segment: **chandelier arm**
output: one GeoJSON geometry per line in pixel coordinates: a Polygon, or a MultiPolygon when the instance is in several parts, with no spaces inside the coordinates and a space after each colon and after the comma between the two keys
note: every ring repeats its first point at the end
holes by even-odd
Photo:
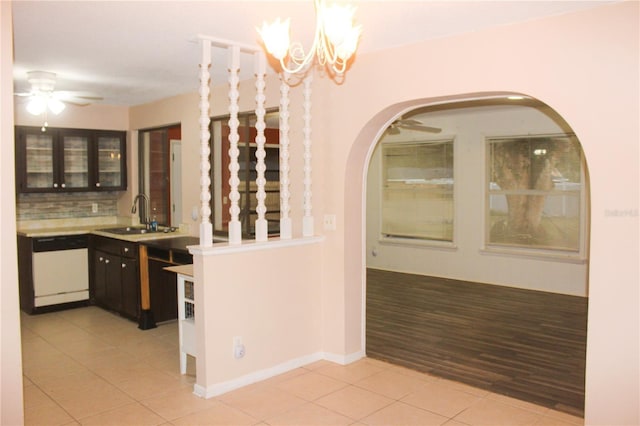
{"type": "Polygon", "coordinates": [[[291,44],[288,57],[289,59],[289,64],[285,64],[285,58],[280,59],[280,64],[284,72],[291,74],[296,74],[310,66],[313,61],[314,54],[319,59],[321,55],[319,46],[323,47],[321,40],[320,40],[323,36],[322,8],[320,6],[320,0],[314,0],[314,5],[316,13],[316,28],[312,45],[307,53],[305,55],[303,45],[299,42],[295,42],[291,44]],[[293,68],[288,68],[291,63],[295,64],[293,68]]]}
{"type": "Polygon", "coordinates": [[[270,54],[279,61],[282,72],[293,75],[307,72],[314,62],[325,69],[335,77],[342,77],[346,70],[349,59],[355,51],[360,33],[361,27],[353,27],[353,15],[354,9],[334,6],[327,9],[324,5],[324,0],[314,0],[314,6],[316,14],[316,27],[311,47],[306,54],[304,48],[300,42],[290,42],[289,33],[289,20],[281,22],[279,18],[271,25],[264,23],[261,30],[258,30],[262,37],[266,47],[270,54]]]}

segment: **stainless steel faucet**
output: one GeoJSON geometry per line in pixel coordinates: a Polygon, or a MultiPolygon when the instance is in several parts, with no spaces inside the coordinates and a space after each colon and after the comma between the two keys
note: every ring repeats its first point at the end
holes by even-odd
{"type": "Polygon", "coordinates": [[[145,201],[144,209],[143,213],[144,213],[146,217],[144,218],[143,223],[146,225],[147,229],[150,227],[149,212],[150,208],[150,204],[149,197],[145,194],[141,193],[135,196],[131,210],[131,213],[134,214],[136,213],[136,207],[139,199],[141,198],[145,201]]]}

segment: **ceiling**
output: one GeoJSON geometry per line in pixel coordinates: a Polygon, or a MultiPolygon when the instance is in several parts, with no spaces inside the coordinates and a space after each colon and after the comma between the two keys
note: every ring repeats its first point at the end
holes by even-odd
{"type": "MultiPolygon", "coordinates": [[[[292,39],[302,41],[306,48],[310,45],[313,29],[314,10],[311,0],[279,1],[148,1],[43,1],[13,0],[14,48],[14,90],[18,92],[29,91],[26,71],[39,70],[57,72],[56,90],[89,91],[103,97],[101,103],[115,105],[137,105],[180,94],[197,91],[200,50],[196,40],[198,33],[253,45],[258,43],[256,29],[264,20],[271,21],[278,17],[291,17],[292,39]]],[[[610,1],[380,1],[351,1],[357,6],[356,21],[364,27],[358,53],[360,54],[447,36],[594,7],[610,1]]],[[[226,83],[226,53],[214,48],[212,75],[213,84],[226,83]]],[[[248,78],[254,73],[249,57],[241,65],[241,77],[248,78]]]]}

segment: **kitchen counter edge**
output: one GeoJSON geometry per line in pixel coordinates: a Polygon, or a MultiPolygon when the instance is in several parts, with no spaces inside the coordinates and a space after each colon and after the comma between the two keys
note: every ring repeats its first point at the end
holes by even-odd
{"type": "Polygon", "coordinates": [[[115,239],[133,242],[138,242],[178,237],[191,236],[189,234],[178,231],[165,233],[160,232],[130,235],[116,234],[100,230],[106,228],[105,224],[100,226],[67,227],[36,229],[18,229],[17,234],[22,236],[36,238],[71,235],[92,234],[115,239]]]}

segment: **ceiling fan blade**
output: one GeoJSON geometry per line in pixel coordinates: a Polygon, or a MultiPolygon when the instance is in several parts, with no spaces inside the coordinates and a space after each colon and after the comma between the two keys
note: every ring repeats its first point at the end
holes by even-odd
{"type": "Polygon", "coordinates": [[[434,133],[439,133],[443,130],[442,129],[434,127],[423,125],[414,125],[398,124],[398,128],[399,127],[409,130],[412,130],[425,132],[434,133]]]}
{"type": "Polygon", "coordinates": [[[404,129],[411,130],[415,130],[419,132],[438,133],[439,133],[443,130],[437,127],[425,126],[416,126],[411,124],[407,125],[406,124],[402,124],[397,127],[401,127],[404,129]]]}
{"type": "Polygon", "coordinates": [[[63,101],[67,101],[71,102],[76,101],[83,102],[98,101],[103,100],[103,97],[91,92],[73,91],[53,91],[53,96],[63,101]]]}
{"type": "Polygon", "coordinates": [[[417,120],[413,119],[400,119],[396,120],[396,123],[402,125],[423,125],[423,123],[417,120]]]}
{"type": "Polygon", "coordinates": [[[426,125],[422,122],[418,120],[410,118],[399,118],[390,126],[399,128],[397,130],[404,129],[424,132],[435,133],[441,133],[442,129],[426,125]]]}

